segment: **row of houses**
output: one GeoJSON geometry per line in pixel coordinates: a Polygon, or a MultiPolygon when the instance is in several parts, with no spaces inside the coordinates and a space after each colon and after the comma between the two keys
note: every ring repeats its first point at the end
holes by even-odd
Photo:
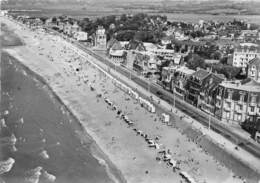
{"type": "Polygon", "coordinates": [[[224,76],[216,73],[213,73],[209,70],[199,69],[196,71],[189,69],[184,66],[173,66],[164,68],[162,74],[162,82],[164,86],[167,89],[173,92],[187,102],[216,117],[220,120],[228,122],[240,123],[245,121],[246,119],[250,119],[253,121],[256,117],[260,117],[260,58],[255,58],[249,62],[247,79],[240,81],[227,81],[224,76]]]}
{"type": "Polygon", "coordinates": [[[257,57],[260,57],[260,48],[258,44],[252,43],[241,43],[239,46],[235,47],[233,55],[233,61],[232,65],[235,67],[240,67],[244,69],[248,66],[248,62],[257,57]]]}
{"type": "Polygon", "coordinates": [[[148,43],[135,40],[127,41],[119,41],[113,38],[108,41],[106,48],[108,57],[113,61],[121,64],[130,69],[135,70],[141,73],[145,74],[150,73],[154,73],[158,71],[158,65],[161,65],[164,61],[169,61],[175,64],[175,65],[179,65],[183,60],[184,54],[177,53],[171,49],[166,49],[152,43],[148,43]]]}

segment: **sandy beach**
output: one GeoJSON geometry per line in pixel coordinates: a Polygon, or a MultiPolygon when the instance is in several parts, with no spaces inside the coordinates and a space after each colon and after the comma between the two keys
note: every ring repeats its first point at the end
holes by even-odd
{"type": "MultiPolygon", "coordinates": [[[[101,149],[123,174],[127,182],[157,183],[180,182],[183,180],[178,171],[174,172],[172,167],[163,161],[155,157],[160,157],[158,151],[167,150],[173,159],[178,160],[180,169],[189,173],[197,182],[220,183],[238,183],[243,182],[240,178],[222,164],[185,136],[176,128],[170,127],[160,121],[160,115],[156,113],[151,113],[142,107],[137,101],[115,86],[113,80],[107,77],[81,57],[75,53],[70,44],[66,42],[59,37],[45,34],[44,32],[30,32],[29,30],[21,28],[12,22],[5,20],[8,25],[14,29],[16,29],[16,33],[23,39],[26,45],[5,50],[33,71],[43,77],[52,89],[72,112],[100,147],[101,149]],[[117,113],[112,107],[105,102],[104,98],[107,98],[121,110],[135,124],[130,127],[117,113]],[[142,136],[137,133],[134,129],[141,130],[159,145],[159,149],[150,148],[142,136]]],[[[255,176],[247,182],[256,182],[255,176]]],[[[176,117],[173,121],[181,119],[176,117]]]]}

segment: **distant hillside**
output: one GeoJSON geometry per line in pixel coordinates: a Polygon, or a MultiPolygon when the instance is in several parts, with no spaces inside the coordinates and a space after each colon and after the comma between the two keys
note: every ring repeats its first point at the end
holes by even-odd
{"type": "Polygon", "coordinates": [[[143,1],[137,0],[9,0],[2,2],[2,8],[29,9],[81,9],[83,8],[88,9],[100,7],[105,9],[110,8],[110,10],[117,9],[123,12],[126,10],[145,10],[155,12],[181,13],[195,13],[202,14],[200,13],[215,14],[260,14],[260,0],[141,0],[143,1]]]}

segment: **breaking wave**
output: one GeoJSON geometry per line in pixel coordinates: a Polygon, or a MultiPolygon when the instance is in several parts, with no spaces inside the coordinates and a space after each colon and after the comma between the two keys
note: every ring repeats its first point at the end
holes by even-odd
{"type": "Polygon", "coordinates": [[[16,161],[12,158],[8,158],[8,159],[4,161],[0,161],[0,175],[10,171],[12,169],[13,165],[15,162],[16,161]]]}

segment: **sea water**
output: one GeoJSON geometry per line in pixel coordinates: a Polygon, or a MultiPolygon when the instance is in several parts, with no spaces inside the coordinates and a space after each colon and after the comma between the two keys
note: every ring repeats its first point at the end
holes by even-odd
{"type": "Polygon", "coordinates": [[[68,183],[106,183],[113,182],[109,177],[104,166],[92,155],[91,151],[94,141],[90,138],[84,137],[84,141],[80,140],[78,134],[82,131],[82,127],[78,122],[48,89],[46,85],[42,83],[32,75],[27,73],[25,69],[12,57],[5,53],[2,54],[1,71],[1,90],[0,118],[1,122],[0,135],[1,140],[0,151],[0,169],[4,168],[8,171],[1,174],[0,176],[6,183],[21,183],[30,182],[41,183],[45,182],[68,183]]]}

